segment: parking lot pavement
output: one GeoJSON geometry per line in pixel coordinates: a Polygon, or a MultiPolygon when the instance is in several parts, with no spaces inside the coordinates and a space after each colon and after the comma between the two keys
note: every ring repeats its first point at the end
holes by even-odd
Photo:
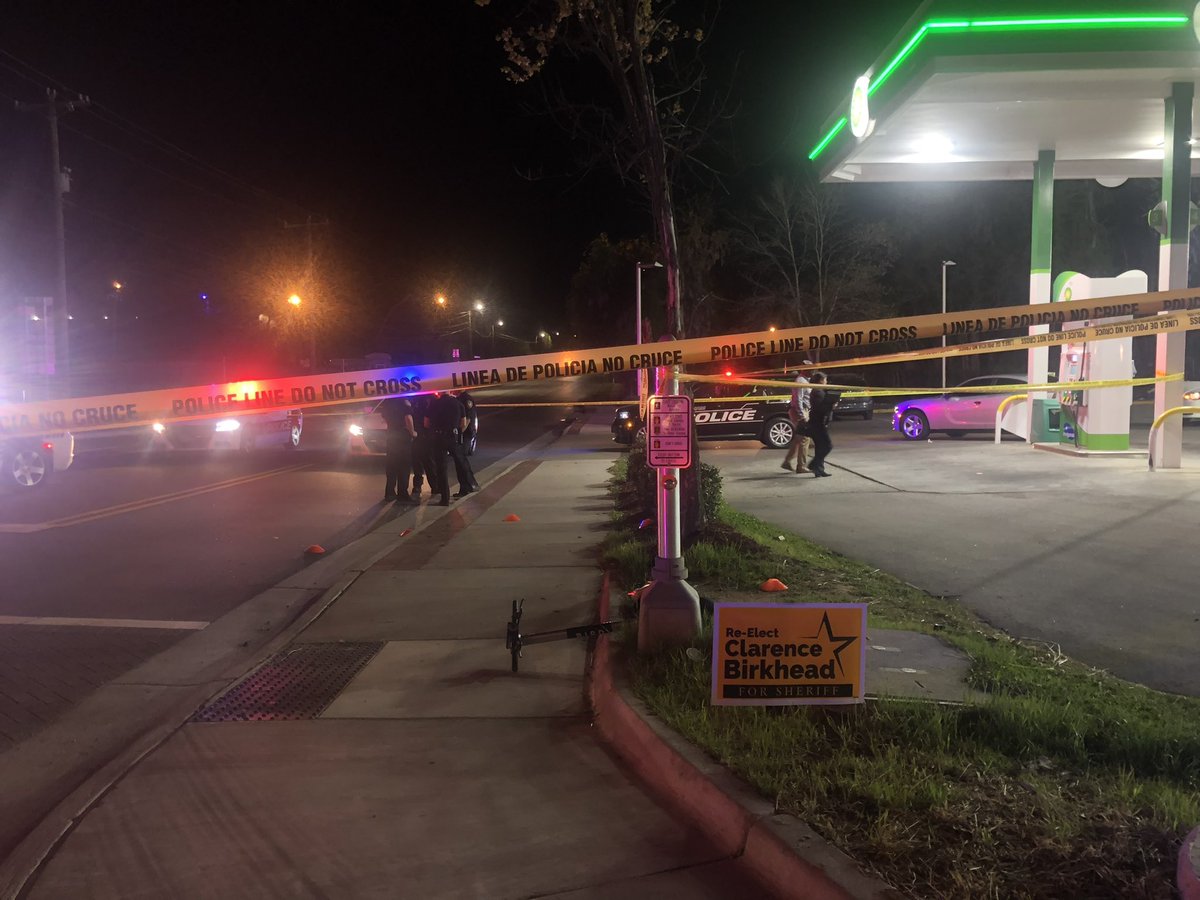
{"type": "Polygon", "coordinates": [[[1157,689],[1200,696],[1200,668],[1194,664],[1200,640],[1200,616],[1193,548],[1200,517],[1200,428],[1185,428],[1184,469],[1149,472],[1145,459],[1074,458],[1037,450],[1013,439],[995,445],[989,436],[909,442],[892,435],[885,419],[868,422],[837,422],[833,427],[832,478],[818,479],[780,470],[781,453],[751,442],[704,444],[704,459],[723,470],[725,499],[735,507],[895,575],[931,593],[957,598],[980,616],[1014,636],[1053,642],[1079,660],[1157,689]]]}

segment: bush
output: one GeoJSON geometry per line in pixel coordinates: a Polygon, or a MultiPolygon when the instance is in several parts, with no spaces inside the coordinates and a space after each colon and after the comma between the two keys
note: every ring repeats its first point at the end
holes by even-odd
{"type": "MultiPolygon", "coordinates": [[[[638,436],[632,444],[627,458],[626,483],[633,486],[640,513],[645,516],[653,516],[656,512],[656,499],[657,479],[656,470],[647,465],[644,434],[638,436]]],[[[706,521],[715,519],[723,497],[721,471],[715,466],[701,462],[699,468],[702,511],[706,521]]]]}

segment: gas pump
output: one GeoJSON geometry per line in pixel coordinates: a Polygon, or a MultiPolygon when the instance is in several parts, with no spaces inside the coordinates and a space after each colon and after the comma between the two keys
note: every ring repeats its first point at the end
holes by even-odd
{"type": "MultiPolygon", "coordinates": [[[[1059,390],[1058,395],[1062,410],[1060,443],[1080,452],[1117,452],[1129,450],[1129,429],[1133,387],[1125,386],[1086,390],[1059,390]]],[[[1129,379],[1133,376],[1132,337],[1107,340],[1064,344],[1061,349],[1058,380],[1061,385],[1090,381],[1113,381],[1129,379]]],[[[1146,292],[1148,283],[1146,273],[1134,270],[1112,278],[1092,278],[1075,272],[1063,272],[1055,281],[1054,300],[1059,301],[1106,298],[1146,292]]],[[[1130,319],[1126,316],[1071,323],[1070,327],[1084,327],[1130,319]]]]}
{"type": "MultiPolygon", "coordinates": [[[[1078,449],[1079,439],[1081,413],[1084,407],[1084,399],[1087,392],[1082,390],[1065,390],[1057,392],[1061,411],[1060,443],[1072,443],[1078,449]]],[[[1058,383],[1063,385],[1088,380],[1084,374],[1085,363],[1087,359],[1087,343],[1070,343],[1062,346],[1059,364],[1058,383]]]]}

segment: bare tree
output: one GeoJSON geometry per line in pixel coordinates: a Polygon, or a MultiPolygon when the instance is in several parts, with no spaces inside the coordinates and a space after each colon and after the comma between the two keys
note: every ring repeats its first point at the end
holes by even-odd
{"type": "MultiPolygon", "coordinates": [[[[676,179],[684,165],[704,166],[696,152],[715,120],[721,119],[725,98],[703,91],[706,76],[699,55],[705,39],[705,27],[682,27],[666,14],[673,4],[656,0],[534,0],[522,3],[498,36],[509,63],[501,69],[513,83],[526,83],[540,74],[555,51],[566,60],[600,69],[612,91],[599,91],[583,102],[562,96],[547,102],[547,109],[575,135],[589,137],[594,150],[592,161],[607,160],[622,179],[640,188],[648,200],[666,276],[668,329],[681,337],[685,330],[680,300],[683,294],[674,192],[676,179]]],[[[479,6],[490,6],[493,0],[475,0],[479,6]]]]}
{"type": "Polygon", "coordinates": [[[737,240],[746,261],[745,275],[756,293],[756,301],[772,303],[798,326],[815,326],[837,321],[870,318],[880,311],[883,292],[882,278],[895,260],[895,248],[886,224],[855,222],[836,187],[776,177],[755,200],[751,213],[738,223],[737,240]]]}

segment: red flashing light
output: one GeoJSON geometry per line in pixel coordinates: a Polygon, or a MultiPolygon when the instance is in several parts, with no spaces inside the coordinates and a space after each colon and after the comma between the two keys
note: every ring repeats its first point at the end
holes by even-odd
{"type": "Polygon", "coordinates": [[[732,377],[733,373],[731,370],[726,370],[724,374],[725,374],[726,377],[732,377]]]}
{"type": "Polygon", "coordinates": [[[52,451],[54,446],[52,442],[43,442],[42,446],[43,450],[52,451]]]}

